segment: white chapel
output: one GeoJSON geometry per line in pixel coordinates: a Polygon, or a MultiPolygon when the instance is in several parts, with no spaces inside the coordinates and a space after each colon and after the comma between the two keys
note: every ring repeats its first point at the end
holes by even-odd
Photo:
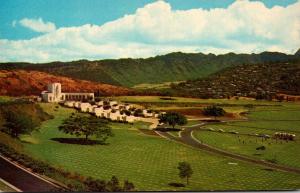
{"type": "Polygon", "coordinates": [[[94,93],[65,93],[61,92],[61,88],[62,88],[60,83],[52,83],[48,85],[48,87],[47,91],[43,91],[41,94],[42,98],[43,101],[48,102],[58,102],[71,100],[75,101],[90,100],[94,101],[94,93]]]}

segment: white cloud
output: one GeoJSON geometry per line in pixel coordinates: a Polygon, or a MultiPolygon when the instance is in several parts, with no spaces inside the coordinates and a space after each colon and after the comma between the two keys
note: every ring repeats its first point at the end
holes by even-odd
{"type": "MultiPolygon", "coordinates": [[[[56,30],[56,27],[54,23],[50,22],[44,22],[42,18],[35,19],[31,19],[25,18],[19,21],[19,22],[22,26],[30,29],[34,31],[44,33],[51,32],[56,30]]],[[[14,25],[17,23],[13,23],[14,25]]]]}
{"type": "Polygon", "coordinates": [[[147,57],[176,51],[214,53],[218,54],[227,52],[246,53],[269,51],[278,51],[288,53],[294,53],[300,46],[300,5],[300,1],[286,7],[275,6],[271,8],[265,7],[263,3],[255,1],[240,0],[235,2],[227,8],[219,8],[207,10],[202,9],[180,10],[172,10],[170,4],[160,1],[146,5],[145,7],[137,9],[135,13],[104,24],[101,26],[88,24],[77,27],[68,27],[56,29],[49,22],[45,23],[40,19],[28,24],[36,30],[39,29],[44,32],[51,32],[29,40],[0,40],[0,47],[1,51],[0,56],[0,61],[17,61],[44,62],[58,60],[65,61],[81,59],[89,59],[91,60],[105,58],[136,57],[147,57]],[[31,23],[40,24],[36,25],[30,25],[31,23]]]}
{"type": "Polygon", "coordinates": [[[15,20],[13,20],[12,25],[12,27],[16,27],[17,21],[15,20]]]}

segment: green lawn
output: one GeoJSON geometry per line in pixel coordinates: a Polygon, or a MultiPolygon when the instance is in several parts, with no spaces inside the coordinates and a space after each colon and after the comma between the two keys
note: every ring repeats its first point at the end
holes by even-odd
{"type": "Polygon", "coordinates": [[[1,177],[0,180],[0,192],[15,192],[17,191],[12,188],[8,186],[3,182],[1,181],[1,177]]]}
{"type": "Polygon", "coordinates": [[[200,131],[196,132],[194,136],[202,141],[207,144],[223,149],[237,153],[250,156],[259,159],[270,160],[275,159],[278,161],[277,163],[291,166],[300,168],[300,146],[299,139],[295,142],[291,142],[285,143],[287,142],[282,141],[282,143],[278,141],[277,144],[275,140],[270,139],[266,141],[262,141],[261,138],[249,136],[238,135],[223,133],[208,131],[200,131]],[[266,147],[266,150],[256,150],[256,148],[262,145],[266,147]]]}
{"type": "Polygon", "coordinates": [[[183,81],[177,81],[175,82],[170,82],[156,83],[158,84],[152,83],[153,84],[149,83],[144,83],[135,85],[131,88],[136,89],[142,89],[140,90],[147,89],[165,89],[170,88],[171,83],[177,83],[177,84],[183,81]]]}
{"type": "Polygon", "coordinates": [[[191,103],[208,104],[233,105],[244,105],[248,104],[259,105],[284,105],[289,103],[284,102],[278,103],[280,102],[264,101],[249,99],[242,99],[238,100],[232,99],[231,100],[227,99],[205,99],[193,98],[177,97],[173,97],[171,98],[176,100],[166,100],[160,99],[163,97],[161,96],[116,96],[118,97],[113,97],[111,98],[118,101],[129,102],[143,102],[164,103],[191,103]]]}
{"type": "Polygon", "coordinates": [[[187,126],[191,126],[196,125],[201,123],[201,121],[197,120],[188,120],[187,124],[182,127],[187,126]]]}
{"type": "Polygon", "coordinates": [[[35,157],[46,161],[56,166],[88,176],[104,179],[110,179],[112,175],[116,175],[121,179],[127,179],[133,182],[138,190],[247,190],[267,190],[290,189],[300,189],[300,175],[283,172],[265,170],[261,167],[213,155],[159,137],[147,136],[132,128],[141,126],[145,123],[139,123],[135,126],[125,124],[113,123],[112,125],[115,136],[109,139],[109,145],[100,145],[90,146],[63,144],[51,140],[51,138],[60,137],[72,137],[58,131],[57,127],[62,123],[62,120],[69,116],[74,110],[60,107],[56,112],[53,104],[41,104],[43,108],[55,116],[55,119],[46,121],[42,126],[40,132],[33,133],[32,138],[36,143],[26,143],[25,146],[27,152],[35,157]],[[188,161],[191,165],[194,171],[189,187],[183,188],[173,188],[167,184],[171,182],[186,182],[178,177],[177,163],[181,161],[188,161]],[[230,162],[234,162],[238,165],[231,165],[230,162]]]}
{"type": "Polygon", "coordinates": [[[4,96],[0,96],[0,102],[5,102],[10,101],[14,99],[13,97],[4,96]]]}
{"type": "Polygon", "coordinates": [[[225,131],[236,131],[240,134],[267,134],[271,136],[276,132],[279,131],[287,132],[296,134],[296,141],[287,143],[283,141],[278,141],[270,139],[268,141],[262,142],[260,138],[248,136],[230,134],[208,131],[198,131],[194,133],[195,137],[203,141],[208,144],[230,151],[237,153],[254,157],[258,159],[276,159],[278,163],[300,168],[300,109],[298,104],[294,104],[293,106],[287,106],[272,108],[258,107],[250,112],[249,117],[250,121],[236,122],[208,125],[205,128],[223,129],[225,131]],[[257,151],[256,147],[263,145],[267,147],[265,151],[257,151]],[[243,140],[245,144],[242,143],[243,140]]]}
{"type": "Polygon", "coordinates": [[[169,131],[168,133],[176,137],[179,137],[179,132],[181,131],[169,131]]]}
{"type": "MultiPolygon", "coordinates": [[[[158,110],[162,111],[171,110],[183,110],[198,109],[202,109],[207,105],[202,105],[201,107],[189,106],[186,107],[182,106],[178,106],[178,105],[176,102],[174,105],[168,106],[162,106],[156,105],[151,108],[154,110],[158,110]]],[[[223,107],[223,108],[226,112],[233,113],[238,113],[243,112],[249,110],[242,106],[230,106],[228,107],[223,107]]]]}

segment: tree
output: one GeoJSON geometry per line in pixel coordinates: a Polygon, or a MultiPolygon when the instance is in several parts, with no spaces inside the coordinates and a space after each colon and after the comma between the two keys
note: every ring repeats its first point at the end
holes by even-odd
{"type": "Polygon", "coordinates": [[[168,112],[165,114],[161,114],[159,117],[159,122],[162,123],[167,123],[173,127],[174,129],[177,124],[180,125],[184,125],[188,122],[187,121],[186,117],[181,114],[174,112],[168,112]]]}
{"type": "Polygon", "coordinates": [[[215,106],[216,105],[211,105],[213,106],[209,106],[205,108],[204,107],[203,113],[204,115],[209,116],[214,116],[215,120],[217,116],[223,116],[225,114],[225,110],[223,108],[215,106]]]}
{"type": "Polygon", "coordinates": [[[133,115],[137,117],[143,117],[144,115],[142,109],[137,109],[135,110],[133,115]]]}
{"type": "Polygon", "coordinates": [[[186,178],[187,184],[188,185],[189,183],[189,179],[193,173],[192,169],[189,163],[185,162],[179,162],[179,164],[177,168],[179,169],[179,177],[183,179],[184,178],[186,178]]]}
{"type": "Polygon", "coordinates": [[[109,136],[113,136],[111,129],[107,124],[107,121],[99,119],[95,117],[91,116],[86,116],[78,115],[76,116],[72,116],[65,120],[63,123],[59,128],[59,130],[64,132],[68,134],[75,135],[78,137],[82,135],[86,136],[85,137],[85,140],[88,140],[88,137],[94,135],[104,143],[109,136]]]}
{"type": "Polygon", "coordinates": [[[127,180],[124,181],[123,186],[121,184],[116,176],[112,176],[111,180],[109,181],[102,180],[96,179],[91,178],[93,177],[89,177],[84,181],[85,189],[86,191],[99,192],[123,192],[134,191],[134,184],[130,182],[127,180]]]}
{"type": "Polygon", "coordinates": [[[135,188],[133,183],[132,183],[127,180],[125,180],[124,183],[123,187],[123,191],[128,192],[129,191],[133,191],[134,189],[135,188]]]}
{"type": "Polygon", "coordinates": [[[18,138],[20,134],[29,134],[36,129],[36,128],[39,124],[38,122],[33,119],[30,115],[26,114],[20,114],[16,112],[12,111],[6,111],[4,115],[5,116],[5,120],[4,127],[10,135],[16,138],[18,138]]]}
{"type": "Polygon", "coordinates": [[[123,110],[122,109],[120,113],[123,114],[127,115],[125,116],[130,116],[131,115],[131,111],[124,109],[123,110]]]}
{"type": "Polygon", "coordinates": [[[109,191],[114,192],[118,192],[122,191],[122,187],[121,189],[120,184],[118,178],[116,176],[112,176],[111,180],[107,182],[107,189],[108,187],[109,191]]]}
{"type": "Polygon", "coordinates": [[[98,180],[98,179],[96,180],[90,177],[89,177],[85,180],[84,184],[86,187],[85,186],[86,191],[97,192],[103,192],[107,191],[106,186],[106,182],[103,180],[98,180]]]}
{"type": "Polygon", "coordinates": [[[171,91],[167,90],[168,91],[163,92],[163,95],[167,97],[169,98],[167,99],[171,99],[171,95],[172,95],[171,91]]]}

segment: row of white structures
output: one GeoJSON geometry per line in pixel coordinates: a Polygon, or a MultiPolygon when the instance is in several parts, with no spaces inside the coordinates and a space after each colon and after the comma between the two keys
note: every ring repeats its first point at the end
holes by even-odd
{"type": "MultiPolygon", "coordinates": [[[[110,101],[111,108],[109,109],[104,109],[103,106],[103,101],[101,101],[95,104],[96,105],[91,105],[90,103],[74,101],[65,101],[64,104],[65,106],[74,108],[78,109],[82,112],[86,112],[94,114],[98,117],[107,118],[112,120],[121,121],[126,121],[130,123],[135,122],[133,121],[138,121],[142,118],[131,115],[129,116],[128,117],[125,113],[123,114],[120,113],[121,109],[124,109],[129,110],[131,107],[131,105],[120,105],[115,101],[110,101]]],[[[153,117],[158,118],[159,114],[152,113],[148,113],[148,111],[147,110],[143,110],[143,115],[146,117],[153,117]]]]}

